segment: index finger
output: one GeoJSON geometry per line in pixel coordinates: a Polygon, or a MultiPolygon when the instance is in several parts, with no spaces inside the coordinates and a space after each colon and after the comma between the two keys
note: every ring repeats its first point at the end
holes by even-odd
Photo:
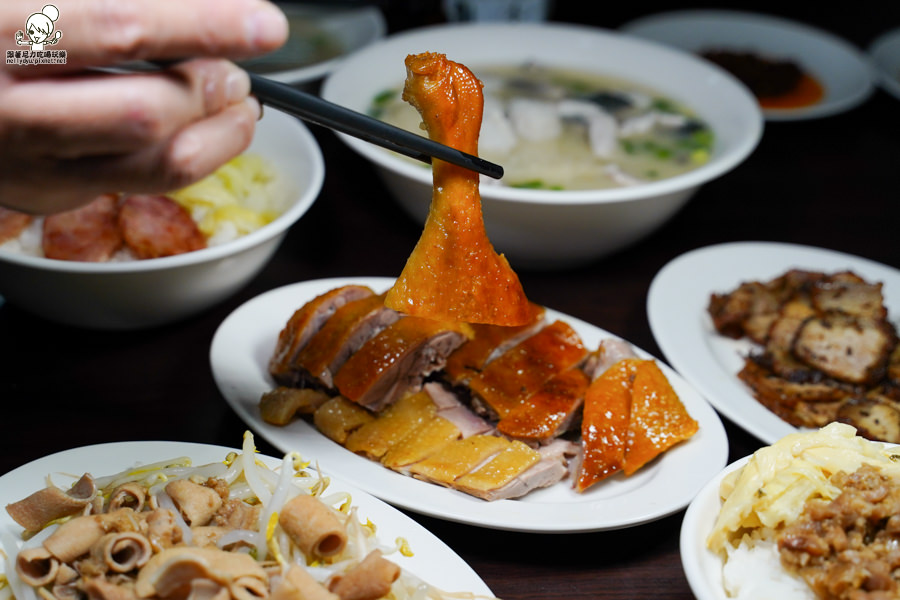
{"type": "MultiPolygon", "coordinates": [[[[104,65],[133,60],[212,56],[237,59],[265,53],[276,49],[284,43],[288,32],[287,18],[276,6],[265,0],[130,0],[126,2],[84,0],[78,3],[58,2],[59,14],[54,26],[62,35],[54,47],[67,50],[67,68],[104,65]]],[[[9,36],[13,36],[17,28],[24,28],[25,21],[34,10],[34,3],[21,0],[4,0],[0,13],[0,29],[9,30],[9,36]]]]}

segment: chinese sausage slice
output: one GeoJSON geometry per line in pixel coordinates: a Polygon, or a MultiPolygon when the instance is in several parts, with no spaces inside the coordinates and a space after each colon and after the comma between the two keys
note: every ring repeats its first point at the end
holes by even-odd
{"type": "MultiPolygon", "coordinates": [[[[433,196],[423,232],[397,281],[386,297],[386,305],[402,313],[446,321],[517,326],[532,322],[533,306],[528,302],[518,278],[504,257],[496,252],[488,239],[484,226],[479,189],[479,174],[434,158],[433,163],[433,196]]],[[[430,139],[476,156],[483,109],[482,83],[464,66],[450,61],[442,54],[424,53],[408,56],[405,62],[408,72],[402,97],[419,111],[430,139]]]]}

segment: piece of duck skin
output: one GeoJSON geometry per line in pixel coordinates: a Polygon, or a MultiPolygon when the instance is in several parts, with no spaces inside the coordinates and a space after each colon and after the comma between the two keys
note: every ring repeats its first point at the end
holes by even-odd
{"type": "Polygon", "coordinates": [[[471,328],[463,323],[452,323],[417,317],[403,317],[381,331],[368,341],[344,363],[335,375],[334,384],[343,396],[376,413],[410,391],[418,391],[427,375],[444,368],[447,356],[471,336],[471,328]]]}
{"type": "Polygon", "coordinates": [[[521,342],[491,362],[469,382],[469,388],[501,419],[547,383],[552,377],[581,363],[587,355],[587,351],[576,331],[565,322],[557,320],[521,342]]]}
{"type": "Polygon", "coordinates": [[[581,369],[572,368],[551,378],[537,392],[526,399],[498,422],[497,430],[510,437],[528,442],[547,442],[568,431],[580,413],[589,383],[588,377],[581,369]]]}
{"type": "MultiPolygon", "coordinates": [[[[532,321],[533,305],[528,301],[518,277],[504,257],[495,251],[485,232],[479,188],[479,175],[474,171],[436,159],[432,163],[433,193],[428,214],[419,240],[386,299],[386,305],[406,314],[450,321],[504,325],[520,325],[532,321]]],[[[402,98],[418,110],[430,139],[476,156],[483,109],[482,84],[467,67],[449,60],[443,54],[427,53],[407,55],[405,62],[407,73],[402,98]]]]}
{"type": "Polygon", "coordinates": [[[313,336],[334,313],[338,308],[349,302],[374,294],[369,287],[357,285],[347,285],[332,289],[310,300],[294,312],[284,327],[280,332],[268,366],[269,372],[276,382],[283,385],[295,385],[299,380],[300,375],[296,371],[293,365],[297,355],[308,343],[313,336]]]}
{"type": "Polygon", "coordinates": [[[334,389],[333,376],[347,359],[365,343],[383,329],[400,318],[400,314],[384,306],[384,294],[367,296],[347,303],[336,309],[334,313],[298,354],[293,365],[298,371],[306,374],[313,383],[328,389],[334,389]]]}
{"type": "Polygon", "coordinates": [[[449,356],[446,364],[445,371],[447,378],[451,383],[464,385],[470,378],[474,374],[481,371],[490,361],[538,331],[545,325],[545,308],[534,304],[534,321],[518,326],[506,326],[486,324],[472,324],[474,337],[466,342],[449,356]]]}

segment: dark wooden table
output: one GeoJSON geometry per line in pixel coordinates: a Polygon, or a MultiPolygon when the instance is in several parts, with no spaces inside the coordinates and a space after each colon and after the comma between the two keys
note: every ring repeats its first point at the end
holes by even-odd
{"type": "MultiPolygon", "coordinates": [[[[208,354],[211,339],[220,322],[240,304],[267,290],[298,281],[333,276],[396,276],[420,234],[420,228],[399,211],[369,166],[326,131],[315,129],[327,161],[326,181],[319,200],[292,231],[270,264],[249,286],[224,303],[187,321],[146,331],[116,333],[91,331],[53,324],[8,304],[0,306],[0,340],[1,474],[43,455],[86,444],[155,438],[237,446],[246,427],[225,403],[211,376],[208,354]]],[[[900,150],[899,101],[879,90],[864,105],[843,114],[812,121],[768,123],[760,146],[744,164],[704,188],[663,229],[631,248],[582,268],[558,272],[518,272],[531,299],[608,330],[661,357],[648,323],[644,301],[652,278],[668,261],[693,248],[735,240],[783,241],[830,248],[900,267],[897,227],[900,222],[900,150]]],[[[506,599],[689,598],[691,594],[681,566],[677,542],[683,511],[656,522],[624,530],[586,534],[546,535],[493,531],[412,515],[445,541],[471,565],[498,596],[506,599]]],[[[731,461],[755,450],[762,443],[727,421],[731,461]]],[[[880,25],[854,29],[855,42],[864,46],[880,25]]],[[[393,13],[394,28],[406,26],[416,11],[393,13]]],[[[572,3],[557,8],[560,19],[579,20],[572,3]]],[[[261,450],[278,455],[278,451],[257,437],[261,450]]],[[[613,20],[580,20],[613,27],[613,20]]]]}

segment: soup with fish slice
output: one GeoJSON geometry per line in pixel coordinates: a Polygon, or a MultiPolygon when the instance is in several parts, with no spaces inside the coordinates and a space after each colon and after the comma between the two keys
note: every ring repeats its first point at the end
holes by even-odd
{"type": "MultiPolygon", "coordinates": [[[[591,74],[528,64],[517,68],[487,67],[473,70],[484,85],[484,113],[479,145],[479,156],[504,166],[505,175],[500,182],[483,178],[482,183],[527,188],[565,190],[609,188],[641,184],[675,176],[703,165],[711,155],[714,138],[711,128],[687,107],[655,91],[623,80],[591,74]]],[[[401,90],[399,86],[376,95],[371,104],[370,115],[410,131],[425,133],[419,127],[421,120],[415,109],[401,99],[401,90]]]]}

